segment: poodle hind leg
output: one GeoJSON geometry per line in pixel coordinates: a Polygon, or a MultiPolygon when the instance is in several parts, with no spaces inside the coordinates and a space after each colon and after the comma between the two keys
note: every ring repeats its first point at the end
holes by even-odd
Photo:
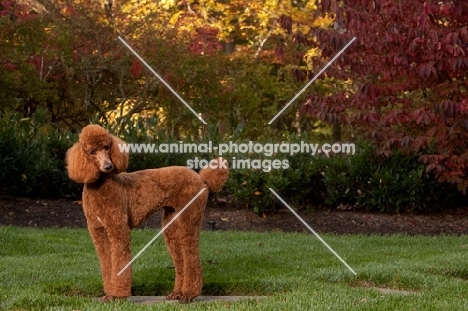
{"type": "Polygon", "coordinates": [[[182,295],[179,299],[179,302],[184,303],[190,302],[202,293],[203,279],[202,267],[199,252],[199,241],[201,225],[204,217],[205,208],[208,198],[208,192],[203,193],[205,194],[200,195],[187,212],[181,215],[179,224],[178,232],[180,247],[182,251],[184,268],[182,291],[182,295]]]}
{"type": "Polygon", "coordinates": [[[204,208],[208,196],[200,198],[183,214],[171,225],[171,231],[166,233],[169,248],[173,257],[176,270],[176,283],[174,293],[178,294],[170,297],[176,299],[183,303],[188,303],[201,294],[203,285],[202,267],[199,254],[199,241],[200,229],[204,214],[204,208]]]}
{"type": "Polygon", "coordinates": [[[182,290],[182,296],[178,298],[181,303],[187,303],[191,301],[202,293],[203,279],[202,267],[199,252],[199,231],[194,232],[191,230],[187,230],[183,239],[184,240],[181,246],[183,255],[184,271],[182,290]]]}
{"type": "MultiPolygon", "coordinates": [[[[174,221],[163,233],[167,248],[171,256],[174,265],[175,271],[175,284],[172,293],[167,296],[167,300],[178,300],[182,296],[183,276],[184,272],[183,271],[184,264],[183,263],[183,253],[178,241],[176,221],[174,221]]],[[[165,227],[172,219],[175,215],[175,210],[171,207],[165,207],[163,213],[162,222],[162,226],[165,227]]]]}
{"type": "Polygon", "coordinates": [[[168,249],[170,253],[174,263],[176,278],[173,292],[167,296],[167,299],[172,300],[178,300],[183,303],[191,302],[194,298],[200,295],[202,291],[203,282],[202,271],[202,267],[199,255],[199,235],[198,231],[192,232],[194,230],[185,230],[186,228],[179,225],[176,220],[170,227],[172,227],[172,232],[166,230],[164,235],[168,249]]]}

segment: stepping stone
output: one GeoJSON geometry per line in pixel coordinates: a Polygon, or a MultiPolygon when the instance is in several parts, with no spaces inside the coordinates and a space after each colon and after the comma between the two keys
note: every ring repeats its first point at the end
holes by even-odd
{"type": "MultiPolygon", "coordinates": [[[[233,302],[241,300],[256,299],[264,298],[264,296],[197,296],[192,302],[233,302]]],[[[128,301],[132,302],[146,305],[160,303],[178,303],[178,300],[166,300],[166,296],[128,296],[128,301]]]]}

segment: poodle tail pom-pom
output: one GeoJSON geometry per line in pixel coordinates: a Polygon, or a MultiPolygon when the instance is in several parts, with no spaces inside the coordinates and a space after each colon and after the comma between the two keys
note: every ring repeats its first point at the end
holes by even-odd
{"type": "Polygon", "coordinates": [[[216,192],[220,191],[222,187],[227,180],[229,175],[229,171],[228,167],[227,160],[221,157],[210,160],[210,164],[203,168],[199,173],[207,185],[210,192],[216,192]]]}

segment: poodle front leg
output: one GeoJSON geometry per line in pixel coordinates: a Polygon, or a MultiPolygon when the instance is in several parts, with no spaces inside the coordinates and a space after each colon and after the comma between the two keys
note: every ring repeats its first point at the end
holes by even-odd
{"type": "Polygon", "coordinates": [[[104,289],[104,293],[106,294],[112,291],[111,286],[111,262],[110,243],[106,233],[102,226],[98,227],[88,225],[89,232],[96,250],[99,259],[104,289]]]}
{"type": "Polygon", "coordinates": [[[132,274],[132,268],[130,264],[123,272],[122,270],[131,260],[131,242],[130,229],[128,225],[123,225],[121,226],[115,226],[107,230],[110,242],[111,264],[111,274],[110,278],[112,286],[110,292],[106,293],[106,295],[116,298],[121,298],[131,296],[132,274]]]}

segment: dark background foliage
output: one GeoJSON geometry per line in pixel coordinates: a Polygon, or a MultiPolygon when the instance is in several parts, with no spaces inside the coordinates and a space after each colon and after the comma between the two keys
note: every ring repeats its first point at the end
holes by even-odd
{"type": "MultiPolygon", "coordinates": [[[[29,1],[1,0],[0,5],[0,159],[3,169],[0,173],[0,191],[2,195],[41,197],[79,197],[81,186],[69,181],[64,170],[65,151],[76,141],[78,131],[88,123],[98,123],[128,142],[139,143],[249,141],[290,143],[304,141],[316,143],[350,141],[359,146],[356,155],[311,156],[304,154],[276,157],[289,161],[289,169],[266,172],[254,169],[233,170],[225,193],[258,213],[272,211],[281,207],[267,188],[274,188],[296,207],[349,208],[386,211],[421,211],[454,207],[463,203],[468,185],[468,29],[468,5],[464,2],[374,0],[318,1],[234,1],[204,5],[188,1],[164,7],[164,2],[140,3],[130,0],[103,7],[92,1],[29,1]],[[272,125],[266,123],[354,36],[357,40],[272,125]],[[118,40],[120,35],[209,123],[204,125],[118,40]]],[[[130,170],[185,164],[190,157],[209,158],[216,154],[140,154],[132,154],[130,170]]]]}

